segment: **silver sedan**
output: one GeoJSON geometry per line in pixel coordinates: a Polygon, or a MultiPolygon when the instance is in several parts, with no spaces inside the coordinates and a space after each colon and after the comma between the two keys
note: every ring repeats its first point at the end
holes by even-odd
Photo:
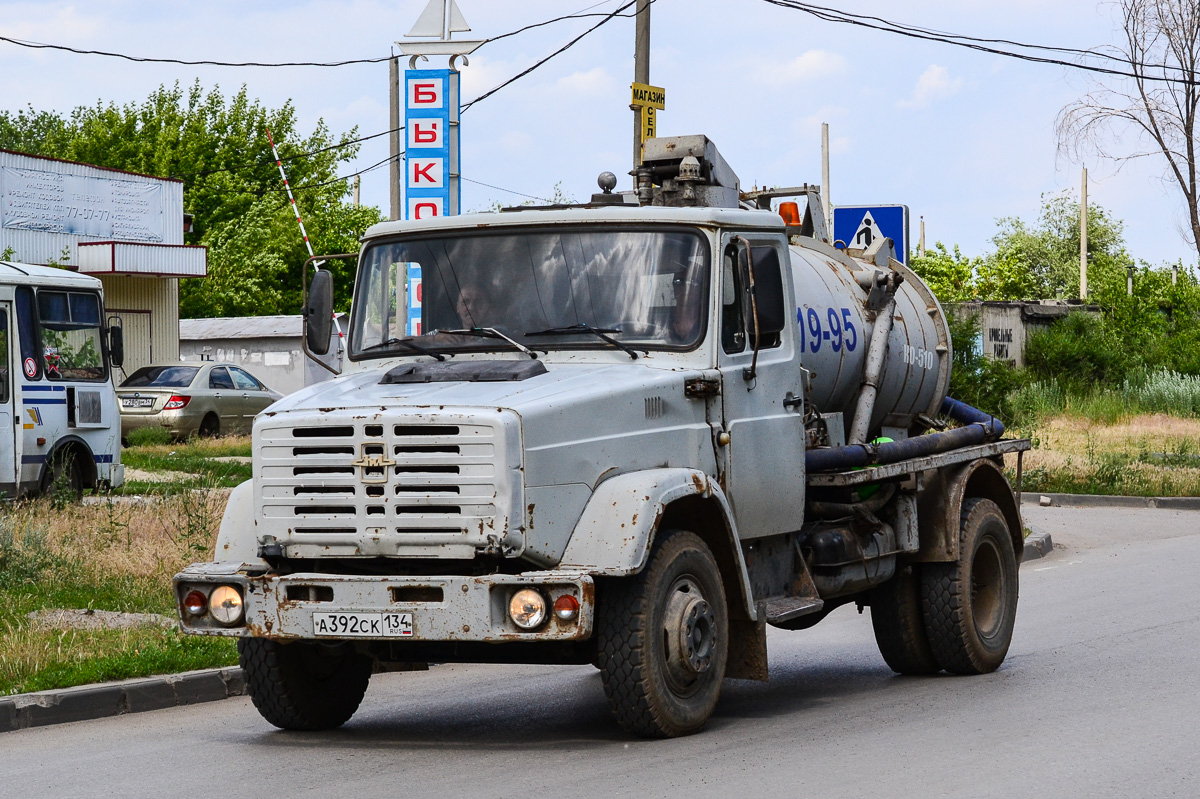
{"type": "Polygon", "coordinates": [[[238,366],[226,363],[192,363],[153,364],[139,369],[122,382],[117,391],[122,421],[122,437],[139,428],[160,427],[178,439],[192,435],[209,436],[232,433],[249,433],[256,414],[283,396],[238,366]]]}

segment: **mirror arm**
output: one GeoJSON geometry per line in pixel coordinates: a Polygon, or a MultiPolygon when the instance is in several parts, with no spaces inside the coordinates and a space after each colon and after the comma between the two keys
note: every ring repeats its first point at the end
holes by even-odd
{"type": "Polygon", "coordinates": [[[743,369],[743,378],[748,382],[753,381],[756,377],[757,362],[761,345],[760,324],[757,304],[753,258],[752,249],[749,241],[743,236],[734,236],[733,240],[737,242],[743,247],[746,254],[754,332],[755,337],[754,348],[751,366],[747,369],[743,369]]]}

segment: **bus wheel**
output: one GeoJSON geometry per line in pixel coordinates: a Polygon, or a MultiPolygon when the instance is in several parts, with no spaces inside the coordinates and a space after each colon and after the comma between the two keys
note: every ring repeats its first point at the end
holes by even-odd
{"type": "Polygon", "coordinates": [[[46,495],[54,495],[61,492],[77,502],[83,496],[83,473],[82,466],[77,460],[77,453],[68,449],[63,449],[53,454],[42,475],[41,494],[46,495]]]}

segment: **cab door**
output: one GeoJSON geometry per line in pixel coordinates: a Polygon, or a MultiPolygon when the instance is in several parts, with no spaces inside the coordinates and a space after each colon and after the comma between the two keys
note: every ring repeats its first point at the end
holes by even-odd
{"type": "Polygon", "coordinates": [[[788,309],[793,307],[789,254],[782,235],[724,236],[721,260],[721,313],[717,361],[722,375],[722,406],[724,430],[728,441],[720,450],[725,471],[726,492],[732,506],[741,539],[753,538],[797,530],[802,525],[805,499],[804,471],[803,372],[798,361],[788,309]],[[760,323],[757,365],[753,361],[756,339],[753,313],[756,304],[760,323]],[[751,270],[755,289],[751,291],[751,270]]]}
{"type": "Polygon", "coordinates": [[[10,497],[15,497],[17,492],[20,435],[16,432],[23,424],[15,399],[12,336],[12,315],[11,302],[0,302],[0,492],[10,497]]]}

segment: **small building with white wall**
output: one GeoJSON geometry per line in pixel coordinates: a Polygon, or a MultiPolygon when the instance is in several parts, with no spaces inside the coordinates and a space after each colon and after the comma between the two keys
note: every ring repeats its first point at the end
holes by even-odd
{"type": "MultiPolygon", "coordinates": [[[[334,377],[333,373],[314,362],[304,354],[302,343],[303,320],[300,315],[234,318],[184,319],[179,321],[179,351],[181,361],[214,361],[231,363],[241,366],[272,389],[287,394],[334,377]]],[[[321,361],[340,371],[341,362],[337,328],[332,331],[329,354],[321,357],[321,361]]],[[[347,329],[347,317],[339,314],[338,323],[343,331],[347,329]]]]}
{"type": "Polygon", "coordinates": [[[98,277],[104,285],[106,309],[110,317],[119,316],[124,330],[126,373],[155,361],[175,361],[179,355],[179,278],[207,276],[207,248],[184,244],[183,183],[179,181],[0,149],[0,254],[9,252],[8,260],[30,264],[57,265],[98,277]]]}

